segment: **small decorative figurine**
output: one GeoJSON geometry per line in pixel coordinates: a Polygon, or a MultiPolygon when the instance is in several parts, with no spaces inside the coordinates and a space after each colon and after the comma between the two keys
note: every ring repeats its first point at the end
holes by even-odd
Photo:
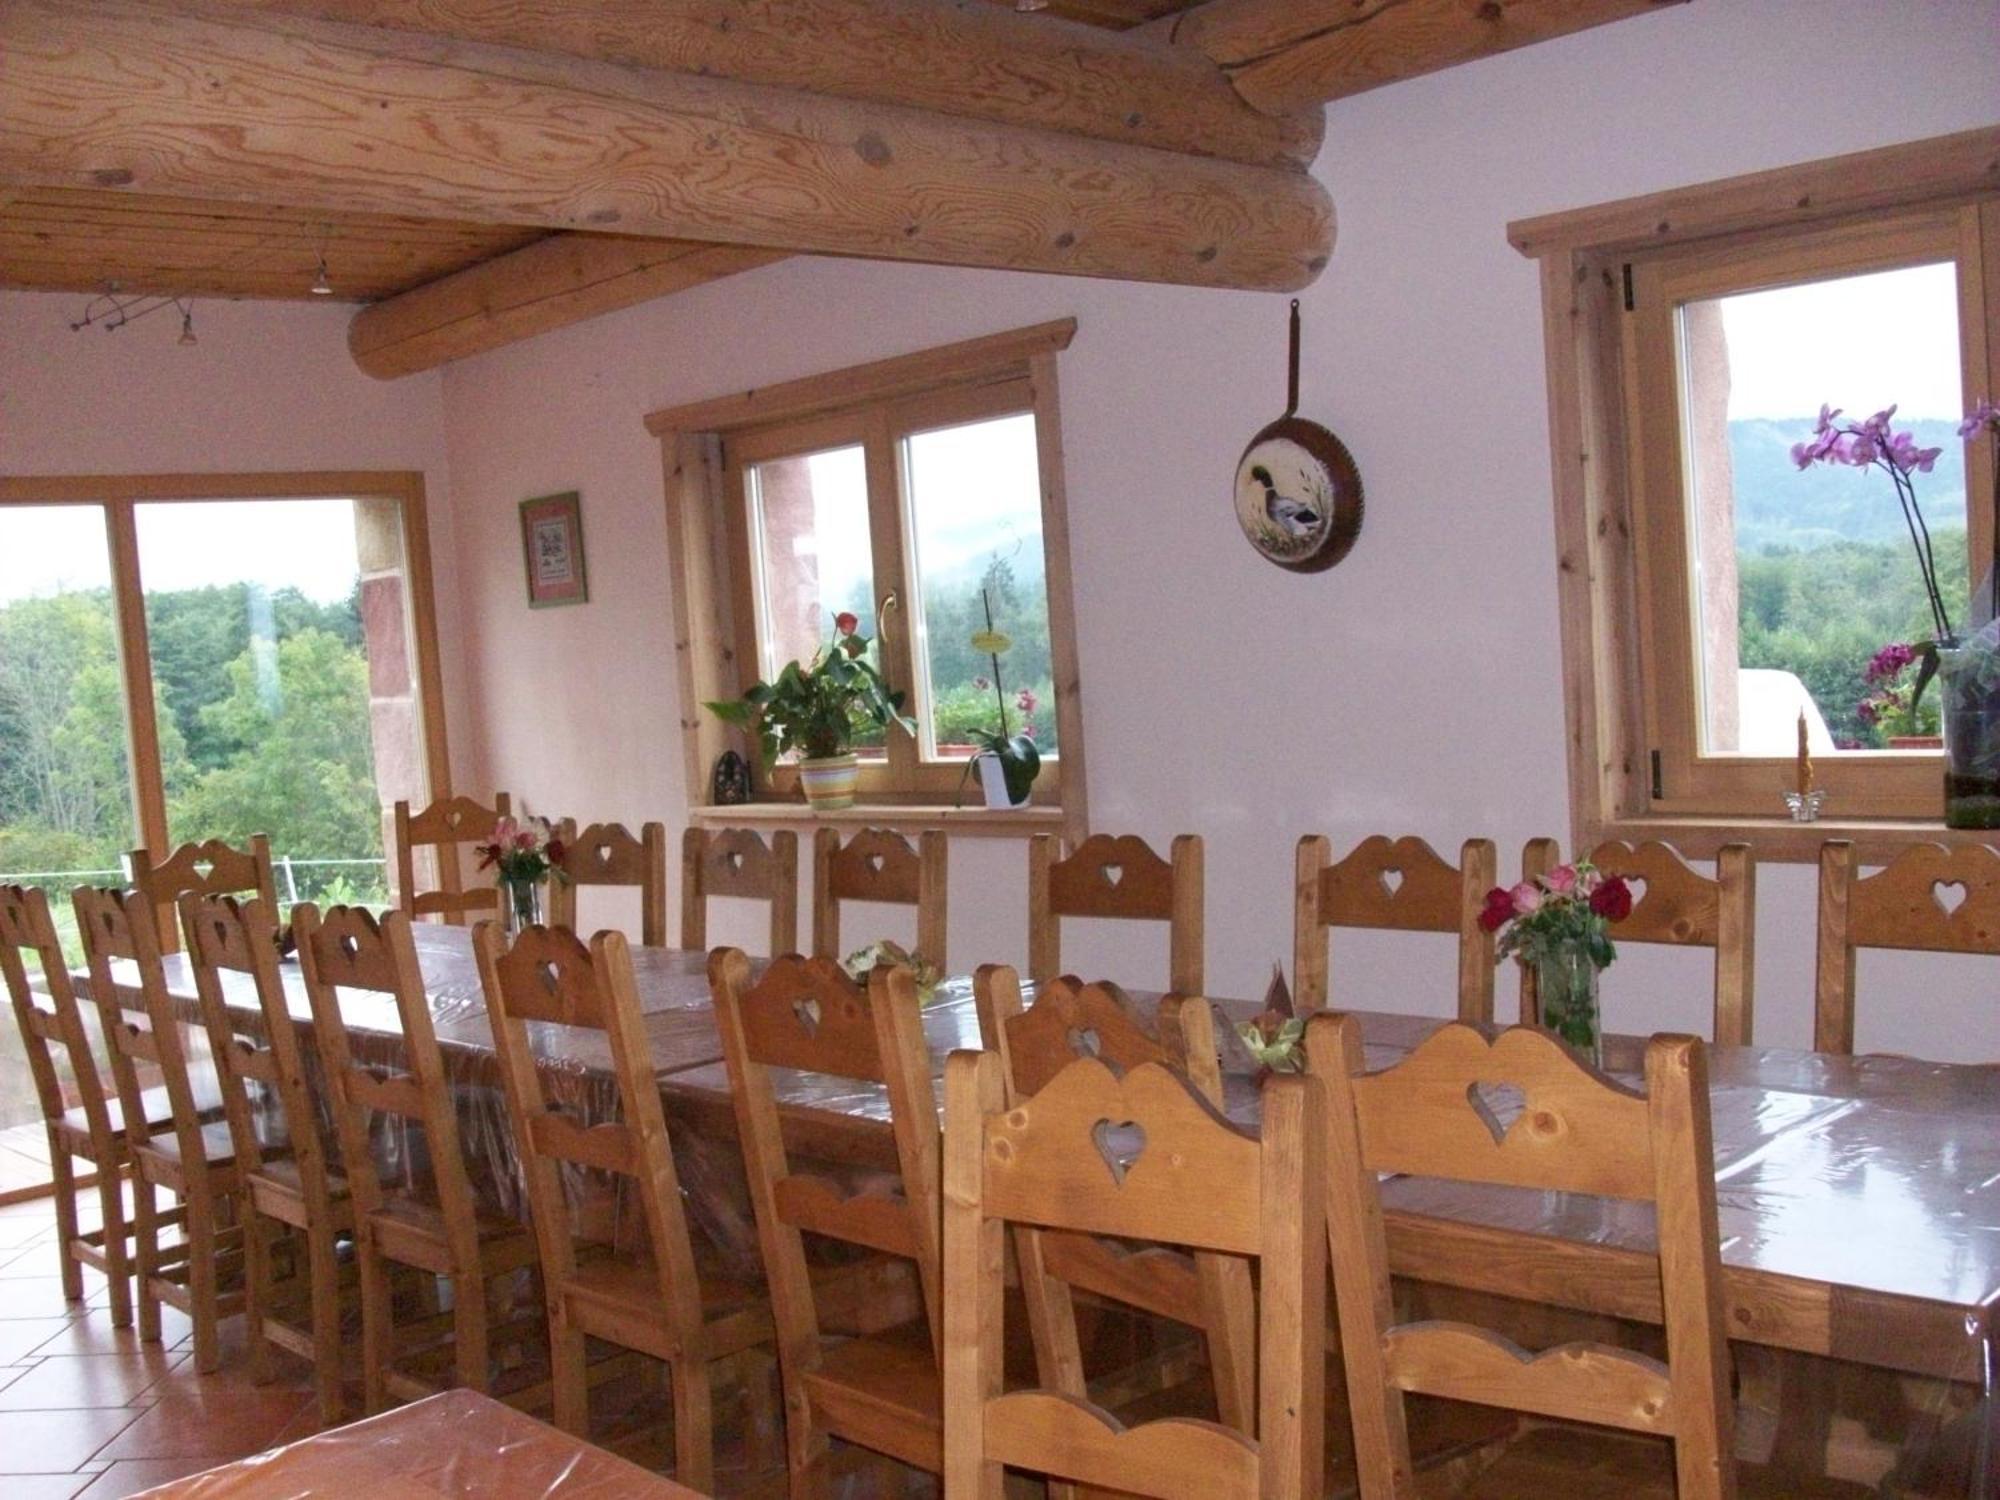
{"type": "Polygon", "coordinates": [[[749,802],[751,793],[750,771],[747,761],[736,750],[729,750],[718,758],[712,774],[711,803],[718,806],[740,805],[749,802]]]}

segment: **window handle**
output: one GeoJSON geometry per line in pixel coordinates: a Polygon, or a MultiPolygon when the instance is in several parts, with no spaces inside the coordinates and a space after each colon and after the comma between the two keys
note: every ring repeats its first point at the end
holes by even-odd
{"type": "Polygon", "coordinates": [[[888,631],[888,615],[900,608],[898,595],[893,590],[879,599],[877,610],[878,638],[886,639],[888,631]]]}

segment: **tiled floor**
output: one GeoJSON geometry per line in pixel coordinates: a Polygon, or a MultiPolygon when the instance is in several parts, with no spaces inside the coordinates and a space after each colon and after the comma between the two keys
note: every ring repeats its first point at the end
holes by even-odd
{"type": "Polygon", "coordinates": [[[43,1200],[0,1209],[0,1495],[9,1500],[99,1500],[123,1496],[311,1433],[318,1425],[303,1363],[280,1359],[278,1379],[263,1387],[250,1382],[235,1328],[226,1324],[224,1368],[211,1377],[194,1374],[187,1319],[164,1308],[162,1345],[142,1345],[135,1330],[110,1327],[102,1277],[85,1270],[85,1304],[67,1304],[61,1296],[53,1208],[43,1200]]]}

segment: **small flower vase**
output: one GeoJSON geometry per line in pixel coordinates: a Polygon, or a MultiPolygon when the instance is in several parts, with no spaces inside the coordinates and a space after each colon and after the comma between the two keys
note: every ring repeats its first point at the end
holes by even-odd
{"type": "Polygon", "coordinates": [[[1940,651],[1941,722],[1945,755],[1945,824],[1951,828],[1985,830],[2000,828],[2000,643],[1991,625],[1960,647],[1940,651]]]}
{"type": "Polygon", "coordinates": [[[1020,801],[1014,801],[1007,785],[1004,766],[999,756],[991,751],[982,751],[973,757],[978,772],[986,807],[992,810],[1012,810],[1029,806],[1032,794],[1024,794],[1020,801]]]}
{"type": "Polygon", "coordinates": [[[1589,1060],[1594,1067],[1601,1067],[1603,1061],[1599,990],[1600,968],[1583,952],[1558,952],[1535,961],[1541,1024],[1589,1060]]]}
{"type": "Polygon", "coordinates": [[[517,937],[529,927],[543,923],[543,880],[529,878],[502,877],[499,882],[501,905],[506,931],[510,938],[517,937]]]}

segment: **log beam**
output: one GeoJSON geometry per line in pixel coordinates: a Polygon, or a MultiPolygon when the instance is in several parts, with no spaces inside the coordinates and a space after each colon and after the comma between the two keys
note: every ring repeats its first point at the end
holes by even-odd
{"type": "Polygon", "coordinates": [[[1262,165],[1309,165],[1321,143],[1324,111],[1314,109],[1272,116],[1251,108],[1201,53],[1045,16],[1024,17],[977,0],[231,0],[252,8],[805,91],[1262,165]]]}
{"type": "Polygon", "coordinates": [[[557,234],[366,307],[349,323],[349,351],[364,373],[386,379],[417,372],[783,258],[782,251],[615,236],[557,234]]]}
{"type": "Polygon", "coordinates": [[[1136,28],[1140,35],[1194,48],[1219,64],[1246,101],[1262,111],[1286,113],[1577,31],[1642,14],[1683,0],[1209,0],[1205,4],[1136,28]]]}
{"type": "Polygon", "coordinates": [[[347,212],[383,212],[872,257],[1261,290],[1296,290],[1317,276],[1332,251],[1332,207],[1322,186],[1305,174],[736,83],[232,8],[145,5],[131,0],[6,0],[0,7],[0,186],[99,187],[347,212]]]}

